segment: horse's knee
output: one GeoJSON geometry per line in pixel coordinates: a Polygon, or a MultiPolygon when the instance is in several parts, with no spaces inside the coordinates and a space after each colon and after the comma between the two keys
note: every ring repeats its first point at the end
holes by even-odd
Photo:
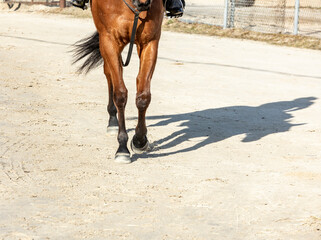
{"type": "Polygon", "coordinates": [[[136,98],[136,105],[138,109],[138,110],[143,111],[145,111],[149,105],[151,100],[151,93],[149,92],[144,91],[144,92],[137,93],[136,98]]]}
{"type": "Polygon", "coordinates": [[[126,88],[122,88],[124,89],[120,89],[116,91],[115,89],[114,94],[114,101],[115,105],[119,108],[117,109],[121,109],[125,108],[127,101],[127,92],[128,92],[126,88]]]}

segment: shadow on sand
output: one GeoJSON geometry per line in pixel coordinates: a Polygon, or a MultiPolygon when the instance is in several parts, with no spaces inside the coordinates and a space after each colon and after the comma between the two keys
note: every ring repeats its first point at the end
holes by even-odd
{"type": "Polygon", "coordinates": [[[304,125],[306,123],[293,124],[289,122],[293,117],[292,112],[307,108],[314,103],[315,97],[308,97],[306,98],[299,98],[292,101],[283,101],[264,104],[256,107],[242,106],[236,106],[204,110],[181,114],[154,116],[146,117],[150,120],[158,120],[160,121],[147,127],[160,127],[175,123],[179,126],[179,130],[164,138],[158,140],[154,142],[158,149],[162,150],[161,152],[155,151],[140,155],[134,155],[132,159],[136,160],[139,158],[154,158],[192,151],[196,150],[212,143],[218,142],[231,137],[242,134],[246,135],[241,142],[249,142],[256,141],[270,134],[285,132],[296,126],[304,125]],[[172,147],[179,145],[187,141],[196,142],[193,146],[188,147],[177,150],[171,151],[172,147]]]}

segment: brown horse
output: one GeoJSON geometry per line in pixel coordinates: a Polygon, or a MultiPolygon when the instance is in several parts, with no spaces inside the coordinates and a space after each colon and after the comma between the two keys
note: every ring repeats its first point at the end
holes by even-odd
{"type": "Polygon", "coordinates": [[[125,124],[125,108],[127,100],[127,90],[123,80],[123,71],[121,54],[125,46],[130,42],[135,14],[133,13],[133,9],[140,12],[138,22],[135,41],[140,62],[139,72],[136,81],[137,88],[136,99],[136,105],[138,109],[138,123],[131,144],[132,150],[136,153],[141,153],[149,149],[149,144],[146,136],[147,132],[145,117],[146,112],[151,100],[150,83],[155,68],[161,31],[161,26],[164,13],[163,0],[127,0],[128,2],[124,0],[91,0],[91,9],[94,21],[97,31],[91,36],[76,43],[75,48],[75,62],[86,59],[79,69],[80,72],[87,72],[103,63],[109,91],[109,101],[108,105],[109,121],[107,132],[111,131],[118,128],[118,137],[119,147],[115,156],[115,162],[130,163],[130,153],[127,147],[128,137],[125,124]],[[118,121],[116,115],[118,112],[118,121]]]}

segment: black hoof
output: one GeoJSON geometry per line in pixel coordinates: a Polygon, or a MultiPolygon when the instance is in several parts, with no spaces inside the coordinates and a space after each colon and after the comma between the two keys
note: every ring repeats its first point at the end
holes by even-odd
{"type": "Polygon", "coordinates": [[[129,163],[131,162],[130,157],[130,153],[127,147],[128,146],[124,146],[120,145],[115,155],[115,162],[120,163],[129,163]]]}
{"type": "Polygon", "coordinates": [[[146,136],[143,142],[139,142],[135,136],[134,136],[131,142],[131,148],[133,152],[137,154],[141,154],[150,150],[151,150],[149,142],[146,136]]]}
{"type": "Polygon", "coordinates": [[[130,154],[128,153],[116,153],[114,161],[117,163],[126,164],[127,164],[131,163],[130,154]]]}

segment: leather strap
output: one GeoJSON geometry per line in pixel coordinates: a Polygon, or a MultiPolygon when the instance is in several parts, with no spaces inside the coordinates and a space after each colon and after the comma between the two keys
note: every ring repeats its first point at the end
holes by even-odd
{"type": "Polygon", "coordinates": [[[135,8],[134,8],[127,3],[126,0],[123,0],[124,2],[127,6],[135,15],[133,26],[130,42],[129,48],[126,61],[124,64],[123,59],[122,60],[121,58],[123,67],[125,67],[129,65],[133,49],[134,41],[135,43],[135,38],[138,22],[140,11],[139,11],[135,8]]]}

